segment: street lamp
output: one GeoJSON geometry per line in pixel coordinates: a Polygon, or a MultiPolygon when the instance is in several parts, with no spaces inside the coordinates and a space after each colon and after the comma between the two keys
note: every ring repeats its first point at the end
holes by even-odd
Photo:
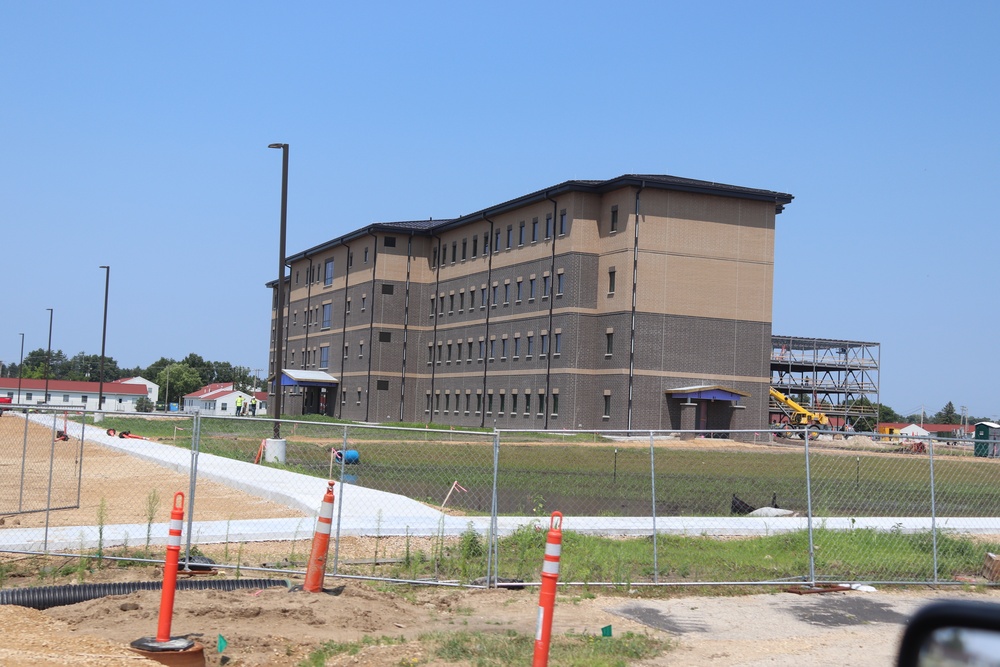
{"type": "Polygon", "coordinates": [[[286,241],[288,166],[289,145],[285,143],[272,143],[267,147],[282,150],[282,179],[279,250],[279,267],[277,289],[275,343],[274,373],[275,383],[275,406],[274,439],[280,439],[280,423],[282,404],[282,396],[281,375],[283,314],[284,306],[284,284],[286,241]]]}
{"type": "Polygon", "coordinates": [[[99,370],[99,390],[98,411],[103,410],[103,393],[104,375],[105,353],[107,321],[110,266],[100,266],[99,268],[105,269],[106,273],[103,320],[102,339],[101,356],[99,370]]]}
{"type": "Polygon", "coordinates": [[[51,345],[53,316],[53,308],[47,308],[48,312],[50,313],[50,317],[48,337],[48,344],[46,360],[45,379],[45,392],[43,398],[43,403],[48,404],[49,388],[49,379],[51,360],[51,345]]]}
{"type": "Polygon", "coordinates": [[[24,337],[25,333],[20,333],[21,338],[20,353],[19,369],[18,386],[18,390],[17,403],[20,404],[21,400],[21,386],[23,374],[23,361],[24,337]]]}

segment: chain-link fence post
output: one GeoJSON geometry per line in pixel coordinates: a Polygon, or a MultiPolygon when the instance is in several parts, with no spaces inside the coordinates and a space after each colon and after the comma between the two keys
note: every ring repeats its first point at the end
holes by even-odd
{"type": "Polygon", "coordinates": [[[27,411],[25,409],[24,416],[23,448],[22,452],[20,483],[18,507],[18,512],[23,511],[23,503],[25,480],[25,472],[28,455],[28,427],[29,419],[27,411]]]}
{"type": "Polygon", "coordinates": [[[54,470],[55,450],[55,442],[57,422],[57,414],[53,412],[53,423],[51,435],[51,442],[48,479],[47,494],[45,514],[45,527],[43,545],[43,552],[48,553],[48,541],[51,507],[52,486],[54,470]]]}
{"type": "MultiPolygon", "coordinates": [[[[337,575],[339,560],[339,552],[342,521],[342,515],[344,500],[344,483],[346,459],[346,453],[348,446],[348,425],[345,424],[343,429],[342,452],[346,452],[340,456],[340,465],[339,474],[340,488],[337,490],[339,498],[336,531],[334,549],[333,576],[337,575]]],[[[336,455],[331,451],[331,457],[336,455]]]]}
{"type": "Polygon", "coordinates": [[[487,563],[487,588],[496,587],[499,566],[498,555],[499,544],[498,533],[498,498],[497,493],[498,483],[500,434],[495,426],[493,436],[493,465],[491,510],[489,548],[487,563]]]}
{"type": "Polygon", "coordinates": [[[810,462],[810,430],[806,427],[803,432],[804,443],[807,507],[807,523],[808,539],[809,561],[809,584],[814,587],[816,583],[814,537],[810,462]]]}
{"type": "Polygon", "coordinates": [[[655,465],[654,438],[653,431],[649,431],[649,438],[650,464],[651,495],[652,503],[652,522],[653,554],[653,583],[658,585],[659,581],[657,530],[656,517],[657,517],[656,504],[655,465]]]}
{"type": "Polygon", "coordinates": [[[200,447],[201,416],[199,410],[195,410],[193,415],[191,450],[187,515],[186,545],[184,571],[190,571],[191,555],[191,544],[193,532],[193,521],[195,509],[195,493],[197,478],[197,464],[200,447]]]}
{"type": "Polygon", "coordinates": [[[937,539],[936,524],[936,496],[934,470],[934,453],[935,439],[928,439],[929,466],[930,488],[931,520],[932,546],[933,570],[933,581],[935,585],[938,583],[939,571],[937,539]]]}

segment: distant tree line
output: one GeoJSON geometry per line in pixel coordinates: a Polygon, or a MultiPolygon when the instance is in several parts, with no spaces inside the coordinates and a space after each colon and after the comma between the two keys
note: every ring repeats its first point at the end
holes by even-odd
{"type": "MultiPolygon", "coordinates": [[[[163,357],[146,367],[122,368],[113,357],[104,358],[104,382],[111,382],[125,378],[140,376],[160,386],[160,401],[165,402],[178,402],[181,397],[209,384],[232,382],[237,390],[249,393],[259,388],[263,380],[254,377],[251,369],[226,362],[204,360],[200,355],[192,353],[180,361],[163,357]]],[[[100,380],[100,356],[81,352],[68,358],[62,350],[54,350],[48,363],[48,378],[55,380],[86,381],[96,382],[100,380]]],[[[46,349],[40,348],[26,354],[21,365],[15,363],[3,366],[3,377],[46,378],[47,354],[46,349]]]]}

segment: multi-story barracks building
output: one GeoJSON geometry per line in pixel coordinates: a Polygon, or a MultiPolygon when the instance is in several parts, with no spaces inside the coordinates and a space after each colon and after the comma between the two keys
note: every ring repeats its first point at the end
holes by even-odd
{"type": "MultiPolygon", "coordinates": [[[[456,426],[538,429],[732,429],[764,427],[768,420],[775,217],[794,197],[783,193],[661,175],[625,175],[610,180],[569,181],[455,219],[377,223],[287,257],[282,366],[285,414],[322,413],[354,421],[431,423],[456,426]]],[[[272,304],[270,369],[273,377],[275,315],[272,304]]]]}

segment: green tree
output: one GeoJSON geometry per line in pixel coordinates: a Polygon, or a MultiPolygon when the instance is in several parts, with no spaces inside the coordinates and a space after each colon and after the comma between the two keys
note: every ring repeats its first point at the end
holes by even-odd
{"type": "Polygon", "coordinates": [[[173,364],[178,363],[172,358],[161,357],[161,358],[144,369],[136,369],[137,372],[132,374],[136,376],[141,376],[147,379],[159,383],[156,379],[164,369],[173,364]]]}
{"type": "Polygon", "coordinates": [[[201,376],[197,370],[190,367],[183,363],[174,363],[165,368],[157,375],[155,382],[164,390],[164,403],[170,403],[172,397],[177,403],[181,397],[198,389],[204,385],[201,376]]]}
{"type": "Polygon", "coordinates": [[[940,424],[956,424],[960,423],[960,416],[958,415],[952,402],[950,400],[944,407],[931,418],[931,423],[940,424]]]}
{"type": "Polygon", "coordinates": [[[216,382],[215,377],[215,370],[212,362],[204,360],[201,356],[194,353],[189,353],[180,363],[184,364],[198,372],[201,378],[201,386],[216,382]]]}
{"type": "MultiPolygon", "coordinates": [[[[101,355],[90,355],[80,352],[67,361],[65,377],[59,379],[83,381],[100,381],[101,375],[101,355]]],[[[104,382],[111,382],[124,377],[114,359],[106,356],[104,360],[104,382]]]]}
{"type": "MultiPolygon", "coordinates": [[[[39,379],[46,377],[46,369],[48,356],[47,349],[39,348],[28,353],[23,360],[24,372],[23,377],[39,379]]],[[[48,378],[53,379],[68,379],[68,365],[66,355],[60,350],[54,350],[48,365],[48,378]]]]}

